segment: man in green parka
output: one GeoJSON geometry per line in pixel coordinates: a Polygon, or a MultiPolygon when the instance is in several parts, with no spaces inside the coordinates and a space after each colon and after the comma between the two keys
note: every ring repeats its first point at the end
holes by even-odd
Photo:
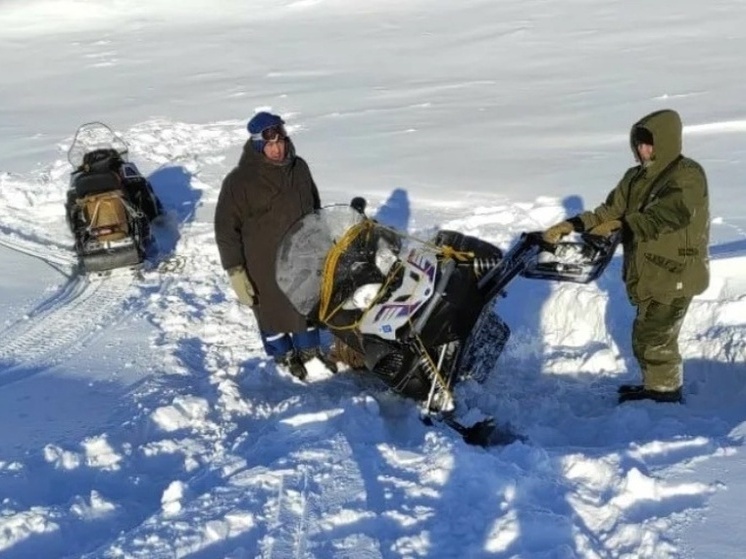
{"type": "Polygon", "coordinates": [[[631,150],[639,164],[627,170],[617,186],[598,207],[550,227],[543,235],[545,241],[554,244],[573,231],[586,231],[607,237],[621,228],[624,253],[623,276],[629,298],[637,310],[632,331],[633,351],[641,369],[643,385],[622,385],[619,389],[619,402],[648,399],[660,402],[682,402],[682,360],[678,345],[678,338],[683,321],[693,297],[707,289],[709,282],[709,209],[707,180],[703,168],[695,161],[682,155],[682,123],[679,115],[673,110],[661,110],[646,116],[632,126],[630,137],[631,150]]]}

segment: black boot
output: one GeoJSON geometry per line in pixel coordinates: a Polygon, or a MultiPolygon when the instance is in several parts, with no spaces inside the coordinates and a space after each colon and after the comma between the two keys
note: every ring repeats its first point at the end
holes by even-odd
{"type": "Polygon", "coordinates": [[[618,390],[618,403],[622,403],[630,401],[648,400],[652,400],[659,403],[683,403],[683,398],[681,387],[671,391],[660,391],[651,389],[647,389],[642,385],[621,385],[618,390]]]}
{"type": "Polygon", "coordinates": [[[307,371],[305,367],[304,362],[298,352],[294,350],[292,350],[280,356],[275,356],[274,360],[277,365],[291,373],[294,376],[300,380],[304,380],[307,376],[307,371]]]}
{"type": "Polygon", "coordinates": [[[623,384],[618,387],[617,391],[621,396],[621,394],[637,392],[644,390],[644,385],[638,384],[623,384]]]}
{"type": "Polygon", "coordinates": [[[294,352],[290,351],[282,355],[275,355],[273,358],[274,363],[278,366],[286,368],[288,366],[290,357],[294,352]]]}
{"type": "Polygon", "coordinates": [[[304,363],[309,361],[315,357],[329,370],[333,373],[337,373],[338,371],[337,364],[327,355],[323,353],[319,347],[315,347],[302,350],[299,351],[301,359],[304,363]]]}

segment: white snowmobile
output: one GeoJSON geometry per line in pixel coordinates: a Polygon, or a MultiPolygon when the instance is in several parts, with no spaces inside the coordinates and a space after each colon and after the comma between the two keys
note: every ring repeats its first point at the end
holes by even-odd
{"type": "Polygon", "coordinates": [[[75,247],[80,269],[83,273],[108,271],[116,268],[137,266],[144,261],[151,238],[150,223],[163,213],[163,208],[151,185],[132,162],[127,161],[128,147],[124,140],[106,125],[97,121],[81,125],[76,133],[68,153],[68,159],[73,167],[65,205],[67,222],[75,240],[75,247]]]}
{"type": "Polygon", "coordinates": [[[324,326],[354,354],[361,369],[380,378],[395,391],[421,402],[427,413],[445,416],[454,410],[453,386],[466,377],[483,382],[506,344],[511,330],[495,312],[495,301],[516,276],[539,279],[584,283],[594,280],[605,270],[618,244],[619,234],[608,239],[584,234],[581,241],[546,245],[538,232],[525,233],[507,253],[482,239],[443,229],[427,242],[420,242],[364,216],[364,200],[356,199],[351,206],[330,206],[307,215],[291,227],[278,250],[276,273],[279,286],[300,313],[324,326]]]}

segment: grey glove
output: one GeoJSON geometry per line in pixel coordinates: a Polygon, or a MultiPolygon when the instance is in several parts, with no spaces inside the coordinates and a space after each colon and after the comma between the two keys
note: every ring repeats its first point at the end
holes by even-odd
{"type": "Polygon", "coordinates": [[[227,269],[231,285],[240,303],[251,307],[255,306],[258,302],[254,288],[243,265],[227,269]]]}

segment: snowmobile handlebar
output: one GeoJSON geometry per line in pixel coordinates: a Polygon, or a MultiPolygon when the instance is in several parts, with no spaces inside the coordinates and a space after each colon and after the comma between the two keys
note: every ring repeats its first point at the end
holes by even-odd
{"type": "MultiPolygon", "coordinates": [[[[606,237],[599,235],[595,235],[588,232],[584,232],[580,234],[581,243],[597,250],[608,250],[612,245],[615,246],[618,242],[618,235],[616,234],[606,237]]],[[[578,241],[566,241],[554,244],[546,242],[543,238],[543,231],[532,231],[521,234],[520,240],[525,240],[525,242],[538,245],[544,251],[554,253],[558,247],[568,244],[578,244],[578,241]]]]}
{"type": "Polygon", "coordinates": [[[482,277],[479,283],[480,289],[488,289],[491,296],[498,294],[518,275],[528,278],[578,283],[588,283],[598,278],[607,267],[621,238],[620,232],[616,232],[608,238],[587,233],[581,234],[580,241],[564,241],[553,245],[543,240],[541,231],[533,231],[521,234],[519,240],[504,256],[500,263],[482,277]]]}

